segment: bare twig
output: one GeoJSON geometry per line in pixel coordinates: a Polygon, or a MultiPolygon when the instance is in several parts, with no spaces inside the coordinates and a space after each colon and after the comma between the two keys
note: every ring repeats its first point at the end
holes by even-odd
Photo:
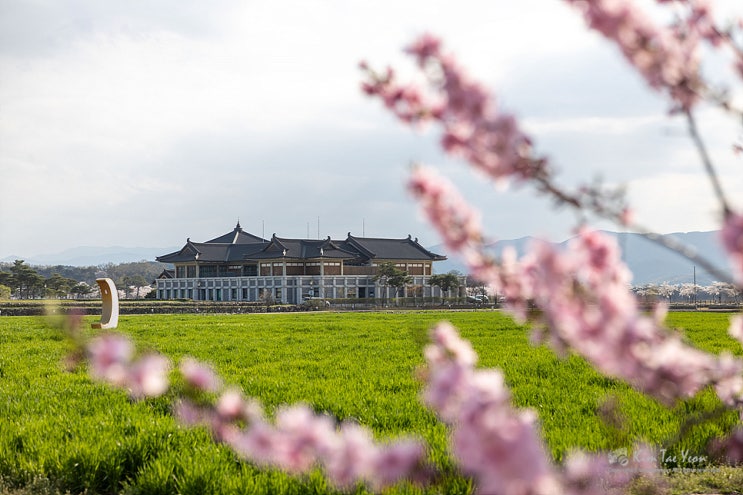
{"type": "Polygon", "coordinates": [[[695,427],[720,418],[724,415],[731,412],[732,410],[724,405],[718,405],[713,410],[700,413],[696,415],[687,417],[680,426],[678,431],[672,436],[667,439],[663,443],[663,447],[670,448],[682,441],[687,434],[695,427]]]}
{"type": "Polygon", "coordinates": [[[686,110],[685,113],[687,120],[690,135],[699,153],[706,172],[712,184],[715,193],[719,201],[725,217],[730,211],[725,195],[713,164],[703,141],[699,133],[694,116],[690,110],[686,110]]]}
{"type": "MultiPolygon", "coordinates": [[[[550,180],[536,180],[538,190],[549,195],[560,204],[567,205],[579,211],[589,210],[598,217],[610,220],[620,225],[624,225],[630,230],[652,242],[669,250],[685,258],[701,268],[720,281],[736,285],[734,280],[729,273],[714,264],[706,258],[700,255],[693,249],[670,236],[658,234],[638,224],[627,224],[623,221],[621,209],[605,204],[587,204],[582,197],[564,190],[557,186],[550,180]]],[[[714,169],[710,163],[710,168],[714,175],[714,169]]],[[[705,149],[702,142],[702,149],[705,149]]]]}

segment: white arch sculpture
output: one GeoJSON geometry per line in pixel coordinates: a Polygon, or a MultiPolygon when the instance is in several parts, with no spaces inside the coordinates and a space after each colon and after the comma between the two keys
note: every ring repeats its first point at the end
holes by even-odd
{"type": "Polygon", "coordinates": [[[113,329],[117,327],[119,314],[119,305],[118,292],[114,283],[110,278],[98,278],[96,281],[100,289],[102,301],[102,310],[101,321],[92,324],[92,328],[103,329],[113,329]]]}

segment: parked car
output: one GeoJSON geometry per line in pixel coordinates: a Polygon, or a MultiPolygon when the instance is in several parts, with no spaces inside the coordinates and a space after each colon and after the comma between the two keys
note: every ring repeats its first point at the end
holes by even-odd
{"type": "Polygon", "coordinates": [[[467,301],[468,302],[474,304],[485,304],[489,303],[489,299],[487,295],[477,295],[473,296],[471,295],[466,297],[467,301]]]}

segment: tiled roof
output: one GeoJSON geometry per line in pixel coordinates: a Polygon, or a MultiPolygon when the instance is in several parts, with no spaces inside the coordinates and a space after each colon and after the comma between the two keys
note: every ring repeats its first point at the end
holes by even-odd
{"type": "Polygon", "coordinates": [[[322,258],[354,260],[361,262],[372,260],[443,260],[447,257],[430,252],[409,236],[403,239],[370,238],[354,237],[349,233],[345,240],[333,240],[329,237],[321,240],[279,238],[274,234],[269,241],[248,233],[243,232],[238,223],[232,232],[203,243],[193,243],[188,239],[186,245],[179,251],[157,257],[157,261],[171,263],[195,261],[220,263],[253,260],[285,258],[292,259],[313,259],[322,258]]]}
{"type": "Polygon", "coordinates": [[[374,259],[415,260],[425,259],[438,260],[443,260],[447,258],[429,251],[419,244],[417,239],[413,239],[409,236],[403,239],[369,238],[359,238],[351,236],[350,232],[347,241],[351,245],[357,247],[360,251],[368,253],[367,255],[374,259]]]}
{"type": "Polygon", "coordinates": [[[190,261],[197,259],[197,257],[200,253],[195,244],[190,241],[188,238],[187,242],[181,250],[157,257],[156,260],[165,263],[172,263],[190,261]]]}
{"type": "Polygon", "coordinates": [[[243,231],[238,220],[236,227],[231,232],[205,242],[208,243],[231,244],[250,244],[267,242],[262,238],[243,231]]]}

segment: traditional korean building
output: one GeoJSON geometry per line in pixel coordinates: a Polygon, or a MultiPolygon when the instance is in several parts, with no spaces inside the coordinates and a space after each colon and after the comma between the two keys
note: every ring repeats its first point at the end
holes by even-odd
{"type": "Polygon", "coordinates": [[[393,297],[392,289],[375,282],[374,277],[380,264],[389,262],[406,271],[412,278],[412,282],[405,290],[407,296],[425,297],[438,296],[438,289],[430,286],[427,281],[433,273],[433,262],[447,258],[431,252],[410,236],[400,239],[355,237],[349,233],[344,240],[323,239],[319,240],[281,238],[274,235],[268,240],[243,231],[238,221],[233,231],[206,242],[197,243],[187,239],[186,244],[178,251],[157,257],[157,261],[172,264],[175,270],[157,280],[157,295],[159,299],[184,299],[222,301],[255,301],[268,298],[284,303],[297,304],[309,298],[339,299],[393,297]]]}

